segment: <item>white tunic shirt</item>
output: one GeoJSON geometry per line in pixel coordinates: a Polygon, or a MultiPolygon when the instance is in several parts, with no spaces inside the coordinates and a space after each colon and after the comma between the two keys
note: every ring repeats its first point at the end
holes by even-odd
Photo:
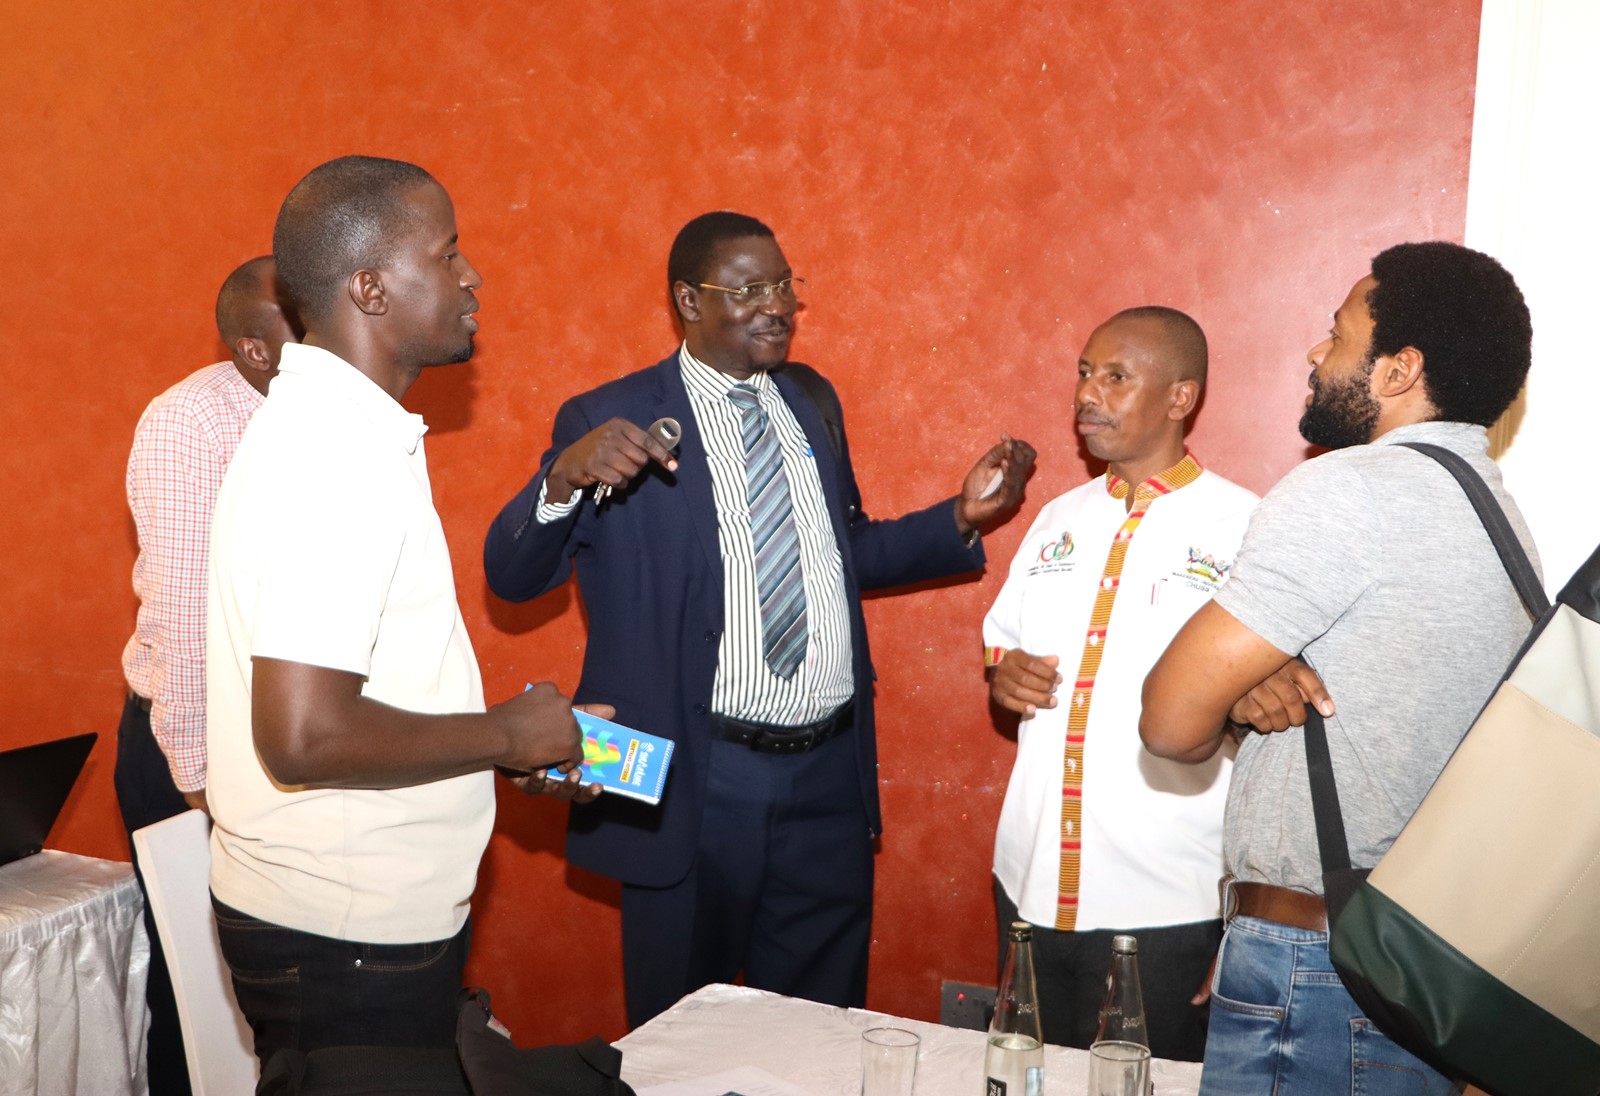
{"type": "MultiPolygon", "coordinates": [[[[1198,766],[1158,759],[1144,750],[1138,734],[1143,679],[1181,626],[1225,581],[1257,497],[1208,470],[1192,482],[1154,500],[1129,541],[1094,683],[1083,750],[1080,866],[1076,930],[1129,929],[1189,923],[1218,917],[1223,815],[1232,750],[1198,766]]],[[[1125,502],[1111,496],[1105,477],[1082,485],[1046,505],[1026,535],[984,626],[984,645],[1060,657],[1057,705],[1021,722],[1017,755],[995,840],[994,873],[1025,920],[1050,927],[1057,919],[1062,843],[1062,806],[1068,713],[1093,608],[1114,539],[1128,518],[1125,502]]]]}
{"type": "Polygon", "coordinates": [[[485,708],[478,666],[457,603],[449,551],[432,500],[422,439],[425,425],[364,375],[325,349],[289,344],[267,400],[245,433],[219,494],[212,533],[208,642],[208,793],[214,817],[211,887],[221,901],[255,917],[297,930],[368,943],[413,943],[451,938],[463,924],[495,811],[490,771],[394,790],[311,790],[274,784],[256,755],[251,728],[252,658],[266,657],[354,673],[364,677],[363,694],[399,708],[426,713],[481,712],[485,708]]]}

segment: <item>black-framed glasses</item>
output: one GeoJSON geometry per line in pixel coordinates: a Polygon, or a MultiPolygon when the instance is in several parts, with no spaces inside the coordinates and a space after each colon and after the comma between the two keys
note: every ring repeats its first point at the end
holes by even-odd
{"type": "Polygon", "coordinates": [[[792,276],[776,282],[755,282],[736,288],[732,288],[708,283],[696,283],[699,288],[716,290],[728,295],[733,301],[742,304],[752,304],[761,303],[774,298],[787,302],[797,301],[798,287],[805,284],[805,278],[792,276]]]}

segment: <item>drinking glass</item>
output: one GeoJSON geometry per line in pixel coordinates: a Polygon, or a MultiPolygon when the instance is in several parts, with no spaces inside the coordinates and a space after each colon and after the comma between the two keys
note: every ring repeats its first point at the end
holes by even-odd
{"type": "Polygon", "coordinates": [[[1148,1048],[1136,1043],[1120,1041],[1101,1041],[1093,1044],[1090,1049],[1091,1058],[1089,1071],[1088,1096],[1146,1096],[1149,1088],[1150,1052],[1148,1048]]]}
{"type": "Polygon", "coordinates": [[[893,1027],[876,1027],[864,1031],[862,1037],[862,1075],[861,1096],[912,1096],[920,1037],[913,1032],[893,1027]]]}

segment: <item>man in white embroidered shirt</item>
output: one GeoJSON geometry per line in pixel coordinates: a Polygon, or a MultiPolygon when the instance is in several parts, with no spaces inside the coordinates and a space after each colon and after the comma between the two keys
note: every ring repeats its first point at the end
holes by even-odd
{"type": "Polygon", "coordinates": [[[532,773],[581,760],[580,736],[568,702],[547,682],[485,711],[478,666],[457,603],[449,553],[431,495],[420,420],[398,403],[424,367],[465,361],[472,355],[480,277],[458,248],[453,205],[441,186],[414,164],[348,156],[316,168],[290,192],[273,232],[279,276],[306,327],[304,345],[287,347],[269,397],[245,433],[220,492],[213,524],[208,639],[209,795],[213,816],[211,890],[222,949],[263,1063],[279,1051],[350,1045],[450,1048],[454,1043],[456,998],[469,940],[468,902],[494,815],[492,766],[532,773]]]}
{"type": "Polygon", "coordinates": [[[984,623],[985,661],[992,667],[991,696],[1000,707],[1021,714],[1017,758],[1007,791],[995,844],[995,889],[1002,961],[1008,925],[1017,918],[1034,924],[1040,1007],[1046,1041],[1087,1048],[1095,1034],[1114,934],[1131,931],[1138,939],[1150,1046],[1156,1056],[1198,1061],[1206,1043],[1205,978],[1220,939],[1221,824],[1230,763],[1220,754],[1207,766],[1192,768],[1146,756],[1137,733],[1143,677],[1178,629],[1224,582],[1257,496],[1202,467],[1184,447],[1184,429],[1205,385],[1208,351],[1204,333],[1191,317],[1170,308],[1151,306],[1121,311],[1092,332],[1078,363],[1077,430],[1091,456],[1107,463],[1107,473],[1046,504],[1022,543],[1002,590],[984,623]]]}

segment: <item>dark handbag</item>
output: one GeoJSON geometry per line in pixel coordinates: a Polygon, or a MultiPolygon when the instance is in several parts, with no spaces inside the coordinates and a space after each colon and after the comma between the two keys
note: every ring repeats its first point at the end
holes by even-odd
{"type": "Polygon", "coordinates": [[[620,1078],[622,1053],[597,1036],[577,1044],[518,1049],[498,1025],[491,1026],[490,995],[482,988],[468,987],[461,992],[456,1045],[473,1096],[634,1096],[634,1090],[620,1078]]]}
{"type": "Polygon", "coordinates": [[[1588,678],[1600,668],[1600,550],[1588,560],[1550,609],[1536,575],[1492,493],[1462,458],[1437,446],[1413,445],[1449,469],[1467,492],[1529,613],[1537,622],[1491,698],[1380,864],[1370,870],[1351,867],[1322,717],[1307,709],[1305,741],[1330,927],[1329,955],[1343,983],[1363,1012],[1390,1038],[1439,1070],[1501,1096],[1593,1096],[1600,1088],[1600,801],[1594,790],[1600,769],[1600,683],[1588,678]]]}
{"type": "Polygon", "coordinates": [[[308,1054],[286,1048],[275,1053],[263,1068],[255,1096],[471,1096],[455,1052],[449,1047],[431,1048],[369,1046],[343,1046],[318,1049],[308,1054]]]}

